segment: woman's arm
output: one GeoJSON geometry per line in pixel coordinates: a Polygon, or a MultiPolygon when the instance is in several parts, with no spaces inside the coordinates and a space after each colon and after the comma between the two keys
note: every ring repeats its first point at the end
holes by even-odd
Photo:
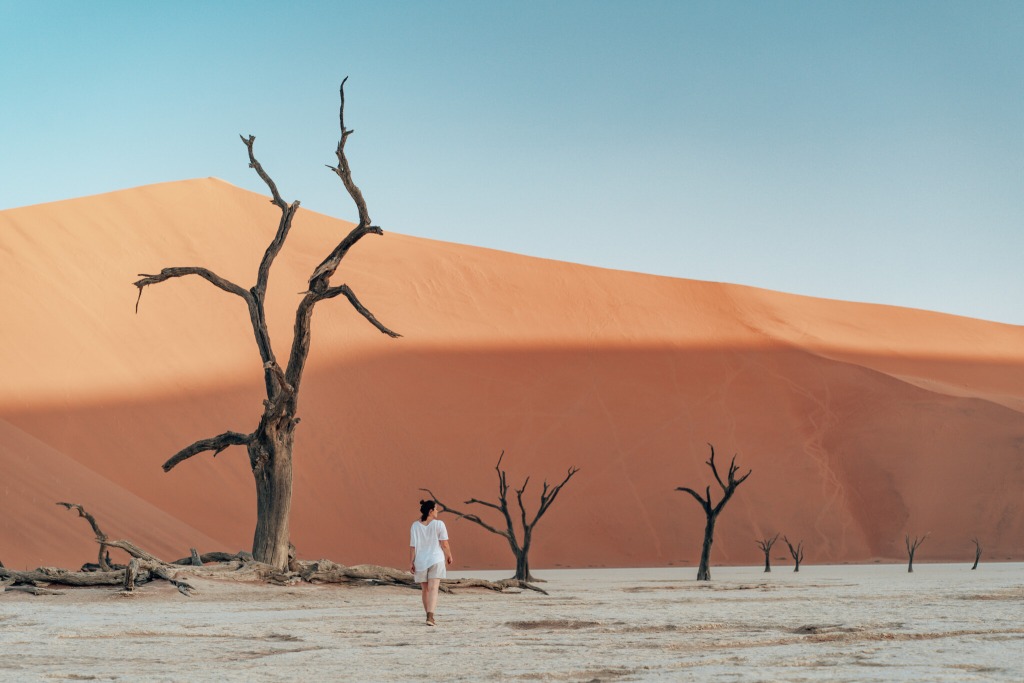
{"type": "Polygon", "coordinates": [[[410,573],[415,573],[415,563],[416,549],[414,546],[410,546],[410,573]]]}
{"type": "Polygon", "coordinates": [[[450,545],[448,540],[440,540],[440,545],[445,555],[447,565],[451,565],[453,561],[450,545]]]}

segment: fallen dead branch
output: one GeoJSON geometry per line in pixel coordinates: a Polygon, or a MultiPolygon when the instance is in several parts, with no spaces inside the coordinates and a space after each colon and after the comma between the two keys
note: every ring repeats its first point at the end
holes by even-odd
{"type": "MultiPolygon", "coordinates": [[[[15,571],[0,567],[0,590],[18,590],[38,595],[61,594],[44,587],[53,584],[76,587],[101,586],[117,586],[127,593],[157,578],[171,583],[184,595],[189,596],[197,589],[181,577],[188,576],[279,585],[292,585],[301,582],[347,584],[355,586],[400,586],[419,589],[411,573],[393,568],[367,564],[347,566],[324,559],[316,561],[292,561],[288,571],[280,570],[269,564],[255,561],[251,553],[242,551],[234,554],[215,552],[200,554],[193,547],[189,556],[167,563],[127,540],[111,540],[100,528],[94,517],[78,504],[61,502],[60,505],[75,511],[89,522],[100,548],[97,564],[86,563],[79,572],[45,566],[31,571],[15,571]],[[131,558],[127,566],[112,564],[108,548],[117,548],[127,553],[131,558]]],[[[515,589],[536,591],[548,595],[545,591],[527,582],[512,578],[494,582],[481,579],[443,579],[440,589],[448,594],[458,589],[478,588],[499,592],[515,589]]]]}

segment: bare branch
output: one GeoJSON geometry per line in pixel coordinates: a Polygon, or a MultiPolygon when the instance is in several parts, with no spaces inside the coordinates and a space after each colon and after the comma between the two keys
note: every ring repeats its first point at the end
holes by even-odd
{"type": "Polygon", "coordinates": [[[162,466],[164,471],[168,472],[181,462],[203,452],[212,451],[214,457],[227,448],[234,445],[248,445],[253,438],[253,434],[245,434],[229,431],[215,437],[201,440],[194,443],[178,452],[162,466]]]}
{"type": "Polygon", "coordinates": [[[465,504],[478,504],[495,509],[495,510],[502,511],[502,507],[497,504],[486,501],[481,500],[474,498],[465,501],[465,504]]]}
{"type": "Polygon", "coordinates": [[[776,542],[780,534],[778,532],[775,536],[769,539],[755,540],[755,542],[762,551],[768,553],[776,542]]]}
{"type": "Polygon", "coordinates": [[[242,297],[248,304],[252,296],[250,292],[235,284],[217,275],[208,269],[199,267],[175,267],[162,269],[157,275],[139,274],[141,279],[133,283],[139,290],[136,306],[136,314],[144,287],[162,282],[174,278],[190,275],[197,275],[226,292],[242,297]]]}
{"type": "Polygon", "coordinates": [[[316,290],[318,286],[322,289],[333,275],[348,252],[363,236],[370,234],[383,235],[383,231],[380,227],[369,225],[365,226],[359,225],[352,229],[348,234],[317,267],[309,278],[310,289],[316,290]]]}
{"type": "Polygon", "coordinates": [[[279,207],[282,213],[278,228],[274,238],[265,252],[259,268],[256,288],[261,294],[265,291],[269,276],[270,267],[283,246],[285,240],[291,228],[293,219],[300,205],[298,199],[290,205],[283,200],[274,182],[254,155],[254,145],[255,137],[251,135],[247,137],[240,136],[247,149],[250,162],[249,166],[254,169],[270,190],[272,195],[272,203],[279,207]]]}
{"type": "Polygon", "coordinates": [[[355,294],[347,284],[343,284],[338,286],[327,289],[318,299],[329,299],[343,294],[349,301],[355,309],[375,327],[383,333],[393,338],[403,336],[391,330],[378,321],[375,317],[358,299],[355,294]]]}
{"type": "MultiPolygon", "coordinates": [[[[427,488],[421,488],[420,490],[428,493],[437,505],[441,506],[443,512],[449,512],[461,518],[479,525],[491,532],[504,537],[508,540],[512,541],[508,531],[502,531],[488,524],[475,514],[468,514],[452,508],[441,501],[427,488]]],[[[496,505],[482,501],[478,501],[474,499],[466,503],[475,502],[499,509],[496,505]]]]}
{"type": "Polygon", "coordinates": [[[712,444],[708,443],[711,453],[709,460],[706,462],[710,467],[716,480],[723,490],[727,490],[727,487],[719,475],[715,462],[715,452],[712,444]]]}
{"type": "Polygon", "coordinates": [[[79,504],[63,502],[56,502],[57,505],[63,506],[69,510],[77,510],[79,517],[86,519],[90,525],[98,541],[102,542],[106,541],[107,537],[100,529],[94,517],[89,513],[79,504]]]}
{"type": "Polygon", "coordinates": [[[711,508],[710,501],[710,487],[707,488],[707,499],[700,496],[697,492],[690,488],[686,487],[677,487],[675,491],[682,491],[690,494],[698,501],[706,512],[710,512],[711,508]]]}
{"type": "Polygon", "coordinates": [[[336,156],[338,160],[338,167],[329,167],[338,175],[356,206],[359,214],[359,227],[370,226],[371,221],[365,201],[360,190],[353,181],[350,167],[344,149],[348,138],[354,131],[346,129],[344,120],[345,100],[344,86],[347,81],[346,76],[340,84],[340,98],[339,119],[341,134],[336,150],[336,156]]]}
{"type": "Polygon", "coordinates": [[[572,465],[567,471],[567,475],[559,484],[555,486],[548,493],[548,483],[544,481],[543,490],[541,496],[541,504],[531,526],[535,526],[541,517],[553,503],[555,499],[562,489],[568,482],[580,469],[572,465]]]}
{"type": "MultiPolygon", "coordinates": [[[[524,544],[528,542],[529,537],[531,533],[531,525],[528,524],[526,510],[522,498],[529,481],[530,477],[527,476],[521,487],[515,490],[517,500],[521,515],[521,523],[524,533],[524,544]]],[[[545,481],[544,487],[548,486],[545,481]]]]}
{"type": "Polygon", "coordinates": [[[272,195],[272,202],[284,211],[288,210],[288,205],[282,198],[275,183],[265,171],[254,155],[253,149],[255,138],[252,134],[247,137],[240,135],[240,138],[247,148],[250,162],[249,167],[254,169],[267,186],[272,195]]]}
{"type": "Polygon", "coordinates": [[[915,537],[912,542],[909,534],[905,536],[905,540],[907,551],[912,554],[924,541],[928,536],[930,532],[921,537],[915,537]]]}

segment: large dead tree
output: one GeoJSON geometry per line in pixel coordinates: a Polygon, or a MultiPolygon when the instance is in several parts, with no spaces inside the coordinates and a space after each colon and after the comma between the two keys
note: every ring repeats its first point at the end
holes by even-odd
{"type": "Polygon", "coordinates": [[[697,581],[710,581],[709,563],[715,525],[718,517],[725,505],[733,495],[737,487],[749,477],[753,470],[750,470],[740,478],[736,480],[735,475],[738,469],[735,463],[736,455],[732,458],[725,482],[721,477],[715,464],[715,454],[713,446],[709,443],[711,454],[709,459],[706,463],[711,469],[716,481],[722,489],[723,493],[722,497],[717,504],[713,504],[710,486],[706,486],[706,491],[703,497],[691,488],[678,486],[676,490],[688,493],[694,497],[703,509],[706,515],[706,523],[697,581]]]}
{"type": "Polygon", "coordinates": [[[765,567],[764,572],[768,573],[771,572],[770,558],[770,554],[772,547],[778,539],[779,533],[777,533],[774,537],[757,540],[755,542],[765,555],[765,567]]]}
{"type": "MultiPolygon", "coordinates": [[[[982,548],[980,542],[977,538],[972,538],[972,542],[974,543],[975,547],[975,556],[973,565],[970,570],[976,570],[978,566],[982,552],[982,548]]],[[[1,563],[0,567],[2,567],[1,563]]]]}
{"type": "Polygon", "coordinates": [[[345,128],[345,78],[340,87],[340,118],[341,136],[336,149],[337,166],[328,166],[341,180],[358,211],[358,223],[313,271],[295,313],[294,334],[288,359],[283,368],[275,355],[266,321],[265,300],[271,266],[283,247],[300,204],[298,200],[288,204],[254,155],[254,136],[240,136],[248,152],[249,164],[269,188],[272,203],[280,209],[281,214],[277,230],[260,263],[255,285],[246,289],[203,267],[171,267],[154,275],[140,274],[141,279],[135,282],[141,300],[143,288],[175,278],[194,275],[241,299],[247,308],[263,369],[266,392],[263,413],[255,430],[249,433],[230,431],[197,441],[181,450],[164,463],[163,470],[169,471],[182,462],[201,453],[210,452],[215,456],[231,446],[246,446],[256,486],[257,516],[252,553],[257,560],[281,569],[287,568],[290,535],[289,530],[293,477],[292,460],[300,384],[310,347],[312,314],[317,303],[340,296],[346,298],[360,315],[381,332],[391,337],[401,336],[382,324],[359,300],[347,284],[331,285],[331,279],[350,249],[367,234],[383,235],[381,228],[372,224],[363,195],[354,182],[345,152],[346,139],[355,131],[345,128]]]}
{"type": "Polygon", "coordinates": [[[924,541],[928,537],[928,533],[921,537],[915,537],[912,541],[909,535],[905,535],[905,542],[908,555],[908,573],[913,573],[913,563],[915,554],[917,549],[924,541]]]}
{"type": "Polygon", "coordinates": [[[495,468],[498,476],[499,503],[494,503],[473,498],[465,501],[465,505],[478,504],[499,511],[505,523],[505,528],[501,529],[486,522],[476,515],[461,512],[443,503],[428,489],[424,489],[442,510],[456,515],[506,539],[516,559],[516,570],[513,580],[524,582],[538,581],[531,574],[529,563],[529,553],[532,543],[534,530],[539,520],[548,510],[564,486],[579,470],[574,466],[569,468],[565,477],[559,484],[550,487],[547,481],[543,482],[539,506],[532,520],[528,522],[528,515],[523,502],[523,495],[531,477],[527,476],[521,487],[514,490],[520,513],[521,538],[517,532],[508,502],[508,486],[506,473],[500,466],[504,454],[502,450],[495,468]]]}

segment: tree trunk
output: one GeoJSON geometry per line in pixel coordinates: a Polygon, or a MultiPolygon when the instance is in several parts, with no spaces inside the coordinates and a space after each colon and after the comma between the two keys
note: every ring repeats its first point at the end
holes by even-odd
{"type": "Polygon", "coordinates": [[[262,425],[248,446],[251,465],[256,484],[257,502],[257,521],[255,529],[252,553],[256,561],[263,562],[283,571],[288,569],[290,536],[289,527],[289,515],[291,504],[293,475],[292,466],[292,453],[294,438],[294,426],[286,416],[283,420],[287,423],[282,429],[271,429],[262,425]]]}
{"type": "Polygon", "coordinates": [[[705,531],[703,544],[697,578],[698,581],[710,581],[709,562],[715,524],[716,515],[708,515],[705,531]]]}
{"type": "Polygon", "coordinates": [[[765,551],[765,565],[764,572],[769,573],[771,572],[770,559],[769,554],[770,556],[770,551],[765,551]]]}
{"type": "Polygon", "coordinates": [[[530,571],[527,551],[524,550],[516,553],[516,570],[514,578],[520,581],[532,582],[536,580],[531,576],[530,571]]]}

